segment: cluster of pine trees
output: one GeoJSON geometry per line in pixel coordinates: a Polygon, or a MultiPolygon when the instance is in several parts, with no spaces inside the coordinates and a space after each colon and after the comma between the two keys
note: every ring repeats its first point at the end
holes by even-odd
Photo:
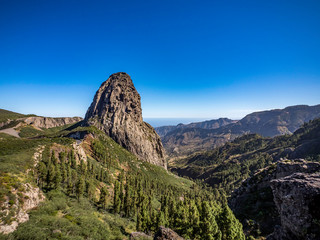
{"type": "MultiPolygon", "coordinates": [[[[112,180],[108,170],[102,167],[102,166],[91,160],[87,160],[86,163],[79,157],[76,156],[73,150],[62,152],[60,151],[58,159],[54,151],[50,152],[50,157],[43,157],[43,160],[38,163],[37,170],[37,180],[39,187],[45,191],[49,191],[55,189],[59,189],[65,191],[66,194],[77,197],[78,199],[85,194],[91,201],[96,201],[97,182],[101,182],[105,184],[110,184],[112,180]]],[[[100,191],[108,192],[103,186],[100,191]]]]}
{"type": "Polygon", "coordinates": [[[147,233],[154,232],[161,226],[169,227],[187,239],[240,239],[245,239],[242,229],[242,225],[235,217],[227,205],[225,201],[218,203],[213,194],[198,188],[194,188],[192,192],[170,186],[157,183],[146,178],[142,175],[132,176],[127,176],[126,180],[122,172],[115,183],[113,205],[113,211],[126,217],[133,217],[136,221],[136,227],[138,231],[142,231],[147,233]],[[155,204],[159,198],[159,207],[155,204]]]}
{"type": "Polygon", "coordinates": [[[195,184],[192,191],[171,185],[165,184],[159,179],[151,179],[142,172],[130,171],[120,171],[116,178],[110,173],[110,167],[114,165],[108,156],[103,150],[99,144],[95,143],[94,151],[98,161],[90,158],[85,162],[70,149],[56,153],[53,150],[47,149],[49,155],[39,162],[37,169],[37,180],[40,187],[45,191],[49,191],[53,189],[58,189],[66,193],[68,196],[77,198],[78,200],[82,197],[87,197],[96,207],[130,219],[136,222],[136,230],[148,233],[155,232],[161,226],[170,227],[179,234],[187,239],[245,239],[244,235],[242,231],[242,226],[225,203],[216,200],[220,198],[218,192],[208,191],[195,184]]]}

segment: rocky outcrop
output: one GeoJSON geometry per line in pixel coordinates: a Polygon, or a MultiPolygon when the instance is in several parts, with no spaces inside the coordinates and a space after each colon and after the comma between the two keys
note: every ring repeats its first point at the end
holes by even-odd
{"type": "Polygon", "coordinates": [[[14,203],[10,202],[8,198],[1,206],[1,210],[0,212],[1,216],[0,223],[0,233],[7,234],[15,231],[19,224],[28,221],[29,219],[28,211],[36,207],[44,200],[44,196],[38,187],[33,187],[31,184],[27,183],[23,185],[24,191],[19,193],[16,189],[12,189],[12,194],[16,195],[16,199],[14,203]],[[3,221],[4,218],[7,221],[3,221]]]}
{"type": "Polygon", "coordinates": [[[103,131],[118,143],[141,159],[150,163],[161,166],[165,168],[167,167],[166,161],[164,159],[164,150],[160,138],[152,127],[148,124],[143,122],[141,105],[139,92],[138,94],[129,75],[125,73],[121,72],[111,75],[100,87],[96,93],[94,99],[85,116],[85,123],[88,125],[93,125],[103,131]]]}
{"type": "Polygon", "coordinates": [[[172,230],[172,229],[161,226],[156,234],[155,233],[154,240],[184,240],[184,238],[180,237],[177,233],[172,230]]]}
{"type": "Polygon", "coordinates": [[[275,202],[281,218],[281,228],[278,227],[272,235],[268,237],[268,240],[286,240],[284,239],[293,240],[301,240],[305,239],[312,240],[320,239],[320,208],[319,210],[320,202],[320,173],[311,174],[301,173],[296,173],[289,176],[271,181],[271,185],[273,192],[275,202]]]}
{"type": "Polygon", "coordinates": [[[320,163],[311,162],[301,159],[290,160],[284,159],[264,169],[262,169],[253,176],[242,183],[241,187],[234,191],[229,201],[230,206],[238,219],[240,219],[244,226],[244,230],[248,233],[255,235],[255,231],[261,231],[263,236],[271,233],[276,225],[281,225],[281,214],[279,214],[278,210],[273,198],[273,192],[271,188],[271,183],[278,179],[282,179],[293,174],[298,173],[310,174],[315,172],[320,171],[320,163]],[[254,221],[255,229],[252,229],[252,223],[249,225],[249,220],[254,221]]]}
{"type": "Polygon", "coordinates": [[[87,160],[87,156],[84,149],[81,144],[81,142],[82,141],[78,140],[76,142],[72,144],[72,146],[76,154],[76,158],[80,163],[80,160],[84,161],[86,164],[87,160]]]}
{"type": "Polygon", "coordinates": [[[26,123],[26,124],[31,125],[38,128],[50,128],[57,127],[69,124],[72,124],[80,121],[83,120],[81,117],[63,117],[59,118],[43,117],[29,117],[25,118],[19,119],[26,123]]]}

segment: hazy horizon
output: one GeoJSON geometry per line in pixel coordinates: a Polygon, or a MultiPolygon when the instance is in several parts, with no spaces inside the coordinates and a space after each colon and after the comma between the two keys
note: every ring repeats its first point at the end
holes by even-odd
{"type": "MultiPolygon", "coordinates": [[[[234,120],[240,120],[247,115],[247,114],[243,116],[236,118],[231,118],[226,116],[206,117],[199,118],[193,117],[185,117],[181,118],[167,117],[143,117],[143,121],[148,122],[151,126],[155,127],[166,126],[173,126],[183,123],[181,124],[186,124],[205,121],[213,120],[221,118],[228,118],[234,120]]],[[[34,114],[38,116],[49,117],[84,117],[85,114],[83,115],[65,116],[61,115],[53,116],[49,116],[40,114],[25,112],[19,112],[17,113],[30,114],[34,114]]],[[[252,113],[256,112],[274,110],[278,108],[274,108],[272,109],[268,109],[252,111],[248,112],[248,114],[252,113]]],[[[13,111],[14,110],[6,109],[5,110],[13,111]]],[[[315,106],[313,105],[308,105],[311,106],[315,106]]],[[[300,104],[298,105],[302,105],[304,104],[300,104]]],[[[288,107],[290,106],[285,106],[288,107]]]]}

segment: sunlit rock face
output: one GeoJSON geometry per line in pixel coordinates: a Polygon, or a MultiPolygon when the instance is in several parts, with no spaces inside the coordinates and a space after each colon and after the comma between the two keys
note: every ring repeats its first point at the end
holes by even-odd
{"type": "Polygon", "coordinates": [[[135,88],[129,75],[123,72],[119,72],[111,75],[100,87],[96,93],[94,99],[85,116],[85,123],[89,125],[93,125],[103,131],[117,142],[142,160],[166,168],[168,167],[164,158],[164,150],[160,138],[152,127],[147,123],[143,122],[141,104],[141,97],[135,88]]]}

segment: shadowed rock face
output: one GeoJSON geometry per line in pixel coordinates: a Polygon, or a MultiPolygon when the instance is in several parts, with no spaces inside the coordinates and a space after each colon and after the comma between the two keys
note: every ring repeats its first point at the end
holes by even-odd
{"type": "MultiPolygon", "coordinates": [[[[282,239],[287,239],[278,231],[282,228],[278,225],[282,225],[287,226],[289,222],[299,221],[300,218],[303,219],[308,215],[306,209],[309,208],[301,203],[304,201],[308,201],[308,199],[303,200],[301,194],[306,193],[309,185],[313,183],[314,179],[308,183],[308,178],[305,180],[296,180],[302,184],[295,184],[293,178],[297,173],[307,176],[320,171],[320,163],[307,161],[302,159],[289,160],[285,159],[277,163],[261,170],[243,182],[240,188],[236,189],[229,200],[230,207],[238,218],[243,222],[245,231],[251,231],[250,226],[247,226],[247,219],[252,219],[256,221],[263,235],[268,235],[275,229],[275,233],[267,240],[282,239]],[[304,217],[296,218],[298,213],[304,217]],[[297,195],[293,195],[289,192],[292,190],[297,195]],[[297,193],[301,191],[300,195],[297,193]],[[288,211],[284,209],[289,209],[288,211]]],[[[291,224],[292,227],[297,224],[291,224]]],[[[312,202],[310,194],[310,201],[312,202]]],[[[295,237],[289,239],[296,239],[295,237]]]]}
{"type": "Polygon", "coordinates": [[[141,159],[150,163],[167,168],[166,162],[164,159],[164,150],[160,138],[152,127],[148,124],[144,122],[142,118],[141,99],[139,94],[135,88],[129,75],[125,73],[122,72],[111,75],[100,87],[96,93],[94,99],[85,116],[85,123],[89,125],[93,125],[103,131],[121,145],[141,159]]]}
{"type": "Polygon", "coordinates": [[[296,173],[284,178],[271,181],[271,185],[274,195],[274,199],[280,215],[281,221],[281,227],[275,230],[272,236],[267,239],[271,240],[276,239],[276,240],[289,239],[306,239],[313,240],[320,239],[320,212],[319,208],[320,202],[320,173],[311,174],[303,173],[296,173]]]}

